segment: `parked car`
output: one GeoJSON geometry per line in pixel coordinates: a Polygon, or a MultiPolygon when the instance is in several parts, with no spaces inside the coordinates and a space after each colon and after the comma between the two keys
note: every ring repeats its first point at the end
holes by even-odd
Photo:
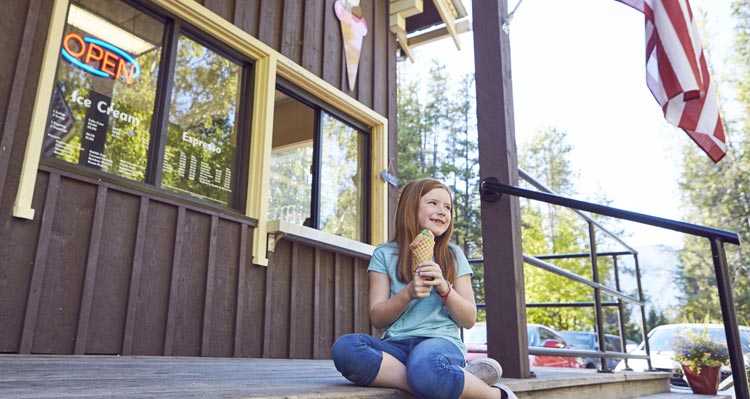
{"type": "MultiPolygon", "coordinates": [[[[527,329],[529,348],[570,348],[565,339],[552,329],[542,325],[532,324],[528,324],[527,329]]],[[[464,336],[464,341],[467,347],[467,361],[470,361],[487,356],[487,332],[486,323],[482,322],[477,322],[473,328],[467,330],[463,330],[464,336]]],[[[555,356],[541,356],[529,355],[529,362],[531,367],[556,367],[583,368],[583,361],[577,357],[555,356]]]]}
{"type": "MultiPolygon", "coordinates": [[[[676,335],[687,328],[700,333],[706,329],[716,340],[727,341],[723,324],[671,324],[656,327],[650,331],[647,337],[651,354],[651,364],[654,369],[672,373],[670,381],[672,388],[679,389],[690,389],[680,370],[680,366],[674,359],[673,342],[676,335]]],[[[739,326],[740,339],[743,354],[744,354],[746,367],[750,367],[750,327],[744,326],[739,326]]],[[[630,369],[637,371],[643,371],[647,369],[647,360],[631,359],[626,362],[630,369]]],[[[720,389],[724,388],[730,380],[726,380],[731,374],[731,368],[727,366],[722,366],[720,389]]],[[[643,341],[633,353],[645,355],[645,346],[643,341]]],[[[617,371],[627,369],[624,360],[615,367],[617,371]]]]}
{"type": "MultiPolygon", "coordinates": [[[[573,349],[591,350],[598,351],[599,347],[598,334],[595,332],[573,331],[562,331],[558,333],[564,338],[573,349]]],[[[622,342],[619,336],[611,334],[605,334],[605,349],[609,352],[622,352],[622,342]]],[[[601,358],[597,357],[587,357],[582,359],[585,368],[597,369],[601,368],[601,358]]],[[[619,358],[608,358],[607,363],[609,370],[613,370],[617,365],[621,359],[619,358]]]]}

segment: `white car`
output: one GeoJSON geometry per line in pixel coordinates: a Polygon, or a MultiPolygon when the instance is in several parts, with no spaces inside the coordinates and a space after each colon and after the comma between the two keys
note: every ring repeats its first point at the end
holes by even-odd
{"type": "MultiPolygon", "coordinates": [[[[699,333],[705,329],[717,340],[727,342],[723,324],[671,324],[656,327],[648,333],[649,348],[651,353],[651,364],[653,369],[673,373],[670,382],[673,389],[679,390],[690,388],[681,373],[675,373],[674,370],[680,370],[680,365],[674,360],[673,341],[676,335],[685,329],[692,329],[699,333]]],[[[750,327],[744,326],[739,326],[740,339],[746,367],[750,367],[750,327]]],[[[629,368],[635,371],[644,371],[648,368],[646,360],[636,359],[632,359],[625,361],[620,361],[614,371],[621,371],[629,368]]],[[[719,388],[721,390],[731,387],[731,372],[731,367],[723,366],[721,370],[721,382],[719,388]]],[[[644,343],[642,342],[632,354],[645,355],[644,343]]]]}

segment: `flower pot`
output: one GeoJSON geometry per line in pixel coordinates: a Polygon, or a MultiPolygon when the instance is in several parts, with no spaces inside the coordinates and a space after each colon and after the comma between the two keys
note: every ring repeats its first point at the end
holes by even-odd
{"type": "Polygon", "coordinates": [[[700,366],[700,373],[696,373],[687,365],[682,365],[682,368],[687,379],[689,385],[695,394],[713,395],[717,394],[720,376],[720,372],[721,366],[700,366]]]}

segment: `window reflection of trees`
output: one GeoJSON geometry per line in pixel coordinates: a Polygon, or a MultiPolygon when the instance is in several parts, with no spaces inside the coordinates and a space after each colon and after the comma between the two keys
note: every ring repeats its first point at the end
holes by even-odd
{"type": "Polygon", "coordinates": [[[169,126],[162,183],[164,187],[226,205],[230,203],[232,170],[236,144],[236,109],[239,92],[239,78],[241,66],[182,35],[179,40],[169,117],[169,126]],[[211,148],[195,144],[183,139],[184,134],[193,139],[199,140],[211,148]]]}
{"type": "Polygon", "coordinates": [[[321,230],[356,240],[364,239],[362,232],[364,208],[363,203],[365,185],[363,181],[366,151],[364,144],[365,135],[325,113],[322,113],[322,154],[320,208],[320,220],[321,230]]]}
{"type": "Polygon", "coordinates": [[[269,220],[281,220],[297,224],[304,224],[311,215],[310,208],[312,192],[312,175],[310,171],[313,153],[312,142],[300,147],[277,152],[272,155],[271,165],[269,220]]]}
{"type": "MultiPolygon", "coordinates": [[[[79,149],[82,145],[81,139],[85,130],[87,108],[71,101],[74,94],[83,98],[89,98],[92,90],[111,98],[110,106],[120,112],[132,116],[138,120],[138,124],[109,115],[106,133],[106,140],[104,148],[105,163],[100,170],[141,182],[145,181],[145,174],[150,136],[151,121],[154,109],[158,66],[161,55],[161,47],[155,47],[148,51],[134,57],[141,67],[141,75],[128,85],[124,81],[98,77],[78,68],[61,58],[59,62],[56,90],[60,91],[75,122],[67,133],[57,140],[73,149],[79,149]]],[[[45,154],[72,163],[79,163],[80,151],[53,152],[55,143],[45,143],[45,154]]],[[[89,33],[67,26],[66,33],[73,32],[86,36],[98,37],[95,32],[89,33]]],[[[108,37],[101,37],[106,42],[108,37]]],[[[91,104],[92,109],[98,104],[91,104]]],[[[153,20],[156,26],[161,25],[153,20]]]]}

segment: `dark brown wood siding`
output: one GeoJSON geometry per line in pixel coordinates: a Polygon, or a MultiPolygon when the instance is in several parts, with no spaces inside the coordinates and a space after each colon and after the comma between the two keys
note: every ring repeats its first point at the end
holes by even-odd
{"type": "MultiPolygon", "coordinates": [[[[366,259],[282,239],[266,267],[254,265],[251,258],[255,222],[251,219],[225,213],[158,192],[82,176],[50,165],[40,167],[33,200],[34,220],[14,219],[12,210],[21,170],[53,2],[38,0],[9,0],[2,4],[7,23],[0,24],[0,51],[5,57],[0,66],[0,299],[0,353],[93,354],[330,358],[330,346],[338,335],[351,332],[371,332],[368,316],[366,259]]],[[[246,31],[391,121],[388,135],[395,144],[395,39],[388,29],[388,4],[384,0],[363,0],[361,6],[370,30],[364,40],[356,89],[348,90],[340,27],[333,11],[333,0],[203,0],[204,7],[246,31]]]]}

